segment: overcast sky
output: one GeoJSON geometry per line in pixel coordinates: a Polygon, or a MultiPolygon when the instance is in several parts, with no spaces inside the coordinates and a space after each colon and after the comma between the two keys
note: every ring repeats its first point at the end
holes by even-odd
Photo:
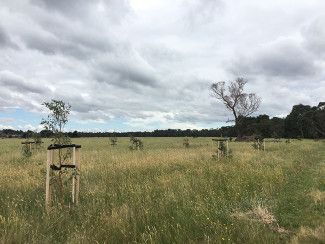
{"type": "Polygon", "coordinates": [[[212,82],[233,80],[239,76],[248,78],[247,91],[256,93],[263,98],[259,113],[274,116],[285,116],[296,103],[315,105],[325,99],[325,0],[319,0],[174,0],[0,0],[0,128],[37,129],[41,118],[47,115],[40,104],[53,98],[64,100],[72,105],[71,121],[67,129],[112,131],[149,130],[164,128],[213,128],[224,124],[232,115],[211,96],[209,89],[212,82]]]}

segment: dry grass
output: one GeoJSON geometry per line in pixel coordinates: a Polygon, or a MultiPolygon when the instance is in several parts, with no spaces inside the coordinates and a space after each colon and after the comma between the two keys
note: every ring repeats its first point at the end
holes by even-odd
{"type": "Polygon", "coordinates": [[[309,195],[313,200],[315,203],[316,204],[320,203],[324,203],[325,199],[325,191],[321,191],[317,189],[318,190],[314,190],[309,193],[309,195]]]}
{"type": "Polygon", "coordinates": [[[275,217],[268,208],[260,204],[258,204],[250,210],[244,213],[245,212],[234,212],[232,215],[233,217],[250,221],[256,221],[268,227],[272,230],[282,234],[287,234],[290,232],[289,231],[282,227],[280,227],[275,217]]]}
{"type": "MultiPolygon", "coordinates": [[[[321,142],[305,141],[294,141],[290,144],[280,143],[268,143],[265,152],[254,150],[249,143],[229,143],[233,153],[233,158],[216,161],[211,158],[216,148],[210,138],[190,139],[190,148],[183,148],[183,138],[144,138],[144,151],[128,151],[128,138],[119,139],[116,147],[111,147],[108,138],[83,138],[72,141],[82,145],[81,196],[79,208],[54,206],[50,215],[46,215],[44,208],[44,191],[46,154],[44,149],[34,153],[31,158],[26,159],[21,156],[20,140],[0,140],[0,231],[0,243],[167,243],[196,243],[207,242],[220,243],[224,242],[241,243],[273,243],[308,240],[323,241],[325,211],[324,194],[324,154],[325,144],[321,142]]],[[[70,188],[66,188],[68,196],[70,188]]]]}
{"type": "Polygon", "coordinates": [[[322,225],[314,229],[306,227],[300,227],[300,228],[297,234],[291,239],[290,243],[292,244],[311,243],[325,243],[325,224],[323,223],[322,225]]]}

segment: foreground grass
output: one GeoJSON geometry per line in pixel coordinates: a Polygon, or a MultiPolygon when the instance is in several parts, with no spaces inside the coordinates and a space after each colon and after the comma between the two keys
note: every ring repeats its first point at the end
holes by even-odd
{"type": "Polygon", "coordinates": [[[233,153],[233,158],[219,161],[212,160],[214,146],[210,138],[199,138],[190,140],[191,147],[187,149],[182,146],[183,138],[144,138],[144,151],[128,151],[128,138],[120,139],[116,147],[111,147],[107,138],[77,139],[73,141],[82,145],[81,206],[71,208],[55,206],[48,216],[44,210],[45,167],[46,155],[45,149],[34,153],[30,159],[22,158],[20,140],[0,140],[0,242],[9,243],[95,243],[123,243],[127,242],[152,243],[186,243],[190,242],[237,243],[325,243],[325,141],[294,141],[290,144],[280,143],[268,143],[266,152],[257,152],[247,143],[229,143],[233,153]]]}

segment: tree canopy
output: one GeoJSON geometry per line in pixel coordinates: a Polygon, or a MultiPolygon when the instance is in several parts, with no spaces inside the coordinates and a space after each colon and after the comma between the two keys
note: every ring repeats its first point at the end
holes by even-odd
{"type": "Polygon", "coordinates": [[[240,125],[243,119],[251,115],[258,110],[261,102],[261,98],[254,93],[248,93],[250,94],[244,92],[244,88],[247,82],[244,78],[238,78],[234,81],[230,82],[226,90],[226,82],[222,81],[212,84],[211,87],[212,95],[219,100],[222,101],[226,108],[231,111],[234,117],[235,126],[237,131],[237,136],[240,137],[242,133],[240,125]]]}

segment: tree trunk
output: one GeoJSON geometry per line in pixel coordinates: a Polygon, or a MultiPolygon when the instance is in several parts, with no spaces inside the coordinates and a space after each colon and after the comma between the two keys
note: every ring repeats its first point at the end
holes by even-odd
{"type": "Polygon", "coordinates": [[[238,117],[236,112],[234,108],[233,107],[232,112],[233,113],[235,120],[235,129],[237,136],[237,138],[241,139],[240,138],[242,137],[240,122],[241,122],[239,117],[238,117]]]}
{"type": "Polygon", "coordinates": [[[242,136],[241,129],[241,120],[238,118],[236,118],[235,121],[235,129],[237,134],[237,138],[239,139],[242,138],[243,134],[242,136]]]}

